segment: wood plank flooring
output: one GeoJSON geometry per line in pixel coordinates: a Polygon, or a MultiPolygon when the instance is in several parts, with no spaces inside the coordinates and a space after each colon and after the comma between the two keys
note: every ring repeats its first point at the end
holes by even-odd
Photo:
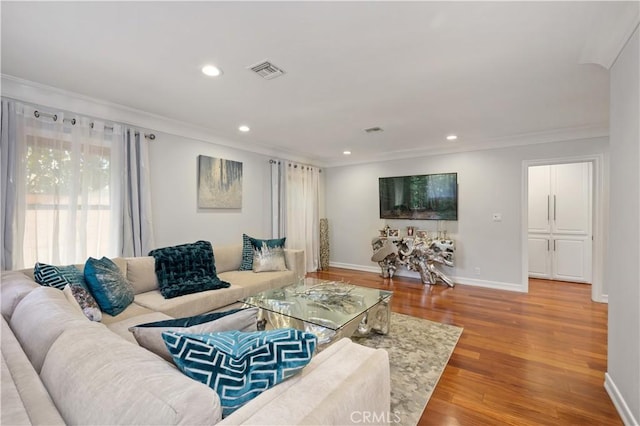
{"type": "Polygon", "coordinates": [[[590,301],[591,289],[588,285],[530,279],[530,292],[526,294],[459,285],[451,289],[443,285],[425,286],[417,279],[399,277],[385,280],[376,274],[343,269],[332,268],[328,271],[309,274],[320,278],[341,279],[359,285],[395,291],[391,310],[400,313],[464,327],[462,336],[420,420],[421,425],[622,425],[621,420],[604,388],[604,377],[607,361],[607,305],[590,301]]]}

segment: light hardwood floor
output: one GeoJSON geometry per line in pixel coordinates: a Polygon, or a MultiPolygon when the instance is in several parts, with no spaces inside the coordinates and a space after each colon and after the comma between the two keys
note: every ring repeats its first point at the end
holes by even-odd
{"type": "Polygon", "coordinates": [[[444,372],[420,420],[421,425],[622,425],[621,420],[603,386],[607,362],[607,305],[591,302],[589,285],[530,279],[530,293],[526,294],[459,285],[451,289],[443,285],[425,286],[417,279],[405,278],[383,279],[378,274],[333,268],[309,275],[327,279],[342,279],[360,285],[394,291],[392,311],[463,327],[464,331],[444,372]]]}

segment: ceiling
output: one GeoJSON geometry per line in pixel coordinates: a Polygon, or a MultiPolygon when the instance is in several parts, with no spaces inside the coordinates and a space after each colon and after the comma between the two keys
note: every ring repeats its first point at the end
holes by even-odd
{"type": "Polygon", "coordinates": [[[606,135],[608,127],[609,84],[607,67],[613,59],[606,45],[620,44],[621,19],[637,9],[637,2],[5,2],[1,3],[1,74],[108,101],[204,128],[241,149],[263,148],[325,166],[445,152],[606,135]],[[246,68],[267,58],[287,73],[273,80],[264,80],[246,68]],[[205,77],[199,69],[210,62],[224,70],[219,78],[205,77]],[[362,129],[379,126],[384,132],[367,133],[362,129]],[[239,124],[249,124],[251,132],[239,133],[239,124]],[[449,134],[459,135],[454,143],[444,139],[449,134]],[[348,159],[341,153],[345,150],[353,151],[348,159]]]}

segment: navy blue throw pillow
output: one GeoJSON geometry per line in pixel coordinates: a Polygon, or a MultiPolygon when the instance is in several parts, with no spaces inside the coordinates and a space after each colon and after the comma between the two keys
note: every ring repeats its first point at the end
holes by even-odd
{"type": "Polygon", "coordinates": [[[167,299],[193,293],[229,287],[229,283],[219,279],[215,266],[215,260],[211,243],[207,241],[196,241],[198,242],[151,250],[148,255],[155,257],[155,271],[158,279],[160,292],[167,299]]]}

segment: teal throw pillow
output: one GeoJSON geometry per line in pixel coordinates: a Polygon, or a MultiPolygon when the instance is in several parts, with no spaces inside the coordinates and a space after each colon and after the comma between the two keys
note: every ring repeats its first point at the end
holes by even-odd
{"type": "Polygon", "coordinates": [[[90,257],[85,264],[84,273],[84,277],[91,293],[96,300],[102,311],[110,315],[115,316],[125,310],[134,301],[134,289],[122,274],[116,264],[106,257],[99,259],[95,259],[90,257]]]}
{"type": "Polygon", "coordinates": [[[221,312],[217,312],[184,318],[166,320],[142,324],[129,328],[139,345],[173,363],[172,357],[162,339],[162,333],[171,331],[196,334],[229,331],[235,331],[250,332],[257,331],[257,324],[258,308],[237,309],[221,312]]]}
{"type": "Polygon", "coordinates": [[[297,373],[311,361],[317,344],[317,338],[313,334],[290,328],[248,333],[235,331],[204,334],[195,334],[172,332],[166,332],[161,335],[178,368],[186,375],[205,384],[217,392],[220,398],[224,417],[229,415],[256,396],[297,373]]]}
{"type": "Polygon", "coordinates": [[[39,285],[54,287],[61,290],[67,285],[78,285],[87,288],[83,274],[79,269],[72,265],[66,266],[56,266],[37,262],[34,267],[34,279],[39,285]]]}
{"type": "Polygon", "coordinates": [[[242,258],[240,267],[240,271],[253,271],[253,261],[255,248],[260,248],[264,245],[269,248],[284,248],[286,239],[286,237],[275,239],[259,239],[253,238],[243,233],[243,241],[242,258]]]}

